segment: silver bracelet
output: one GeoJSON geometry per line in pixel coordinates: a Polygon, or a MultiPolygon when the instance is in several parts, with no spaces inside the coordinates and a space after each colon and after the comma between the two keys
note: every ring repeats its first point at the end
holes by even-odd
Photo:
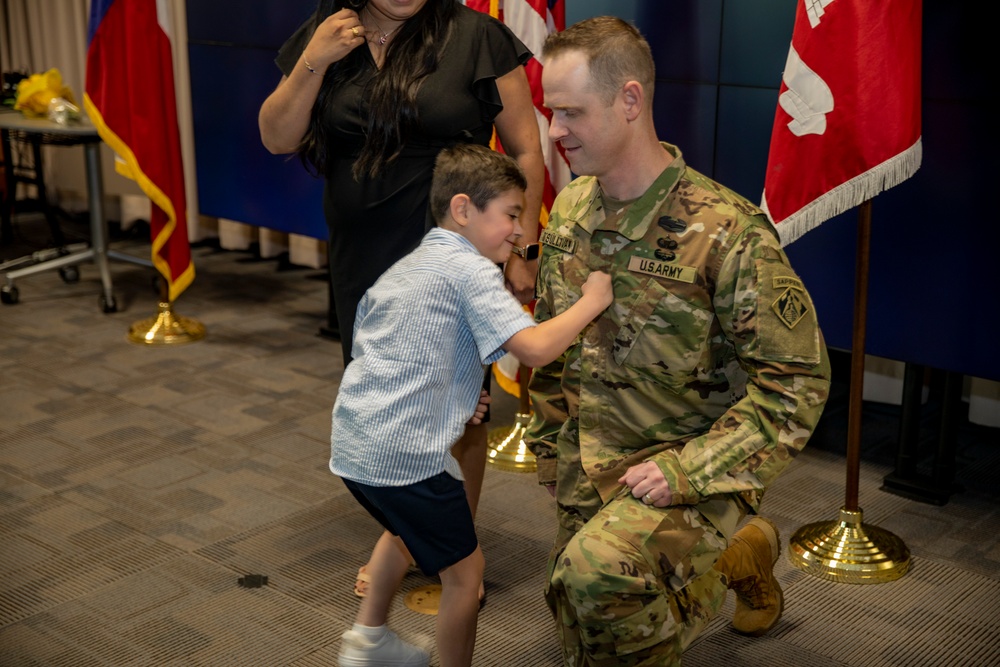
{"type": "Polygon", "coordinates": [[[317,74],[316,70],[315,70],[305,58],[303,54],[302,60],[305,66],[308,70],[309,71],[314,74],[317,74]]]}

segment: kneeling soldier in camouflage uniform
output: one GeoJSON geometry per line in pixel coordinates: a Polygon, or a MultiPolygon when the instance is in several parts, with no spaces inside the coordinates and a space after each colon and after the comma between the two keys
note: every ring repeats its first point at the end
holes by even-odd
{"type": "Polygon", "coordinates": [[[535,317],[540,322],[563,312],[581,296],[580,287],[592,271],[605,271],[613,277],[615,301],[555,363],[535,369],[529,386],[535,412],[526,438],[537,459],[540,480],[558,499],[559,532],[550,561],[546,597],[556,616],[566,666],[678,665],[682,651],[722,606],[728,587],[738,594],[734,628],[751,636],[765,633],[779,620],[784,599],[772,571],[779,552],[779,536],[772,522],[757,516],[737,530],[746,515],[756,513],[765,489],[807,443],[828,397],[830,365],[811,299],[782,250],[774,229],[756,205],[687,166],[678,148],[658,140],[652,117],[654,66],[648,44],[633,27],[618,19],[602,17],[584,21],[548,38],[543,51],[545,105],[553,111],[550,138],[560,143],[577,178],[559,194],[543,237],[535,317]]]}

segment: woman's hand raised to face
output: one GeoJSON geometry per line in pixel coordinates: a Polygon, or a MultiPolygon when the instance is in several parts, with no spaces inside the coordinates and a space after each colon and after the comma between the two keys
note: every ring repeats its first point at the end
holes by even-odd
{"type": "Polygon", "coordinates": [[[349,9],[341,9],[327,17],[318,27],[303,53],[303,58],[316,73],[321,74],[332,64],[342,59],[353,50],[366,43],[365,29],[357,12],[349,9]]]}

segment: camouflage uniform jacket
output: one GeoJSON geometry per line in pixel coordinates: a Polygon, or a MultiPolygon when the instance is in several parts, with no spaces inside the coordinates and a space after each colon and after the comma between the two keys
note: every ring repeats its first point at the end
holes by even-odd
{"type": "Polygon", "coordinates": [[[541,484],[557,483],[560,493],[585,473],[604,504],[623,488],[617,480],[631,466],[651,458],[659,465],[673,491],[674,504],[695,504],[716,494],[738,494],[756,511],[765,488],[805,446],[828,398],[830,365],[811,299],[791,267],[771,225],[756,205],[685,165],[678,148],[662,144],[675,158],[642,197],[616,211],[606,210],[596,177],[580,177],[558,195],[542,239],[535,318],[538,322],[562,312],[580,297],[580,286],[593,269],[612,274],[615,302],[553,364],[533,370],[530,388],[534,411],[525,440],[535,455],[541,484]]]}

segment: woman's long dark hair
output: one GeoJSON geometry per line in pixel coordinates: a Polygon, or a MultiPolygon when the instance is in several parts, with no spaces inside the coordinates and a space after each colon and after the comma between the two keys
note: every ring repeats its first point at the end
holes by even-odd
{"type": "MultiPolygon", "coordinates": [[[[428,0],[422,9],[405,23],[387,49],[383,67],[374,77],[368,97],[370,109],[363,148],[353,166],[354,179],[375,178],[384,167],[397,158],[417,122],[416,94],[425,78],[437,69],[441,52],[447,39],[455,9],[455,0],[428,0]]],[[[358,73],[365,62],[365,55],[361,50],[360,46],[328,69],[313,109],[309,128],[299,149],[300,157],[320,174],[328,175],[331,167],[327,150],[332,132],[327,111],[332,102],[333,93],[358,73]]],[[[360,12],[367,0],[319,0],[316,16],[317,26],[331,14],[345,6],[360,12]]]]}

